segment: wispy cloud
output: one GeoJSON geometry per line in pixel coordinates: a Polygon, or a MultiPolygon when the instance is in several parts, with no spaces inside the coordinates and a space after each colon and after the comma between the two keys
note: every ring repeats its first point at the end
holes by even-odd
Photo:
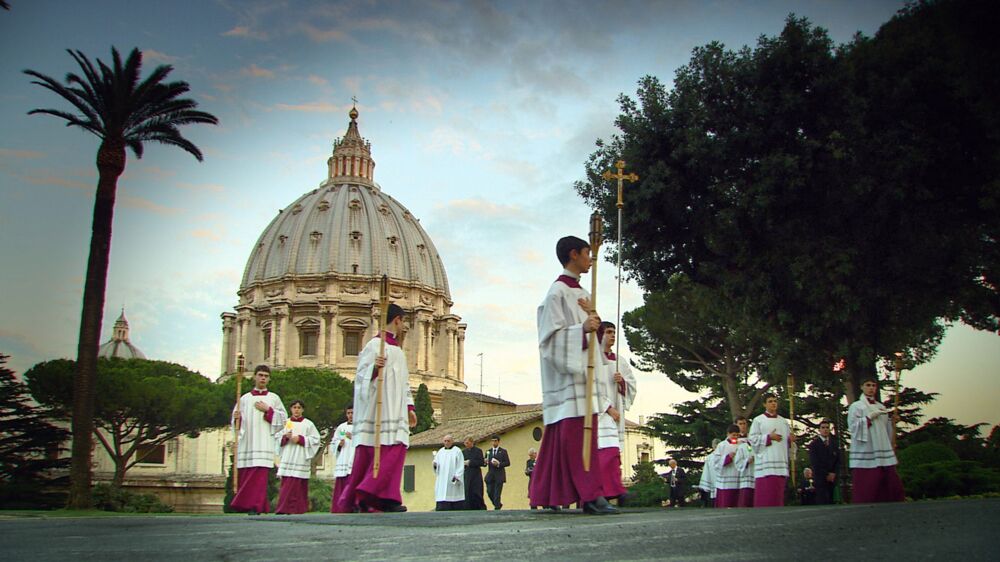
{"type": "Polygon", "coordinates": [[[350,36],[340,29],[335,28],[321,29],[311,24],[303,24],[303,30],[308,38],[314,42],[319,43],[325,43],[331,41],[345,42],[350,40],[350,36]]]}
{"type": "Polygon", "coordinates": [[[284,104],[280,103],[275,105],[276,109],[284,111],[293,111],[317,113],[324,113],[343,112],[347,110],[343,106],[321,101],[298,104],[284,104]]]}
{"type": "Polygon", "coordinates": [[[220,35],[226,37],[238,37],[251,39],[264,40],[268,40],[268,34],[263,31],[251,29],[249,26],[238,25],[220,35]]]}
{"type": "Polygon", "coordinates": [[[186,182],[176,182],[175,185],[179,188],[192,191],[201,192],[221,193],[225,191],[225,187],[221,185],[212,183],[200,183],[198,184],[186,182]]]}
{"type": "Polygon", "coordinates": [[[505,205],[486,200],[486,199],[477,198],[475,199],[458,199],[449,201],[443,204],[439,204],[435,206],[435,210],[451,216],[458,215],[465,216],[474,215],[487,218],[516,217],[523,215],[523,210],[519,207],[515,205],[505,205]]]}
{"type": "Polygon", "coordinates": [[[81,190],[93,190],[96,186],[90,183],[85,183],[78,181],[68,179],[64,177],[49,174],[42,176],[31,176],[25,175],[21,177],[23,180],[36,185],[48,185],[81,190]]]}
{"type": "Polygon", "coordinates": [[[316,75],[310,75],[307,77],[307,81],[315,85],[320,86],[328,86],[329,82],[328,80],[316,75]]]}
{"type": "Polygon", "coordinates": [[[424,149],[430,152],[449,152],[454,155],[465,155],[471,153],[482,153],[482,146],[477,139],[463,132],[448,126],[439,126],[434,129],[428,134],[428,138],[424,144],[424,149]]]}
{"type": "Polygon", "coordinates": [[[176,62],[180,57],[173,56],[151,49],[146,49],[142,51],[144,61],[158,61],[169,64],[176,62]]]}
{"type": "Polygon", "coordinates": [[[169,207],[155,203],[147,199],[128,195],[120,195],[119,200],[122,205],[126,207],[148,211],[158,215],[169,216],[178,214],[180,209],[169,207]]]}
{"type": "Polygon", "coordinates": [[[10,149],[0,148],[0,157],[4,157],[24,159],[37,159],[45,157],[45,153],[39,151],[29,150],[10,149]]]}
{"type": "Polygon", "coordinates": [[[223,236],[223,232],[209,229],[201,228],[203,229],[196,229],[192,230],[190,234],[195,238],[213,241],[218,241],[222,240],[223,236]]]}
{"type": "Polygon", "coordinates": [[[241,70],[241,74],[257,78],[264,78],[271,79],[275,77],[275,75],[273,71],[257,66],[254,62],[250,66],[241,70]]]}

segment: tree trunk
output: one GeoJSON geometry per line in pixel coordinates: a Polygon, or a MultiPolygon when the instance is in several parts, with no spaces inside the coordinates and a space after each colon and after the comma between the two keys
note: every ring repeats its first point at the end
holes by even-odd
{"type": "Polygon", "coordinates": [[[123,485],[124,480],[127,469],[127,459],[123,458],[115,458],[115,470],[112,482],[112,486],[117,489],[120,489],[123,485]]]}
{"type": "Polygon", "coordinates": [[[736,419],[743,415],[744,407],[741,401],[737,386],[736,377],[729,373],[727,373],[721,376],[721,385],[729,406],[731,421],[729,422],[734,424],[736,419]]]}
{"type": "Polygon", "coordinates": [[[117,180],[125,168],[125,145],[121,142],[112,145],[105,139],[96,155],[99,178],[93,213],[92,231],[83,298],[77,356],[77,369],[73,384],[73,405],[71,430],[73,435],[70,491],[68,505],[69,509],[88,509],[91,505],[91,495],[95,389],[97,360],[105,298],[117,180]]]}

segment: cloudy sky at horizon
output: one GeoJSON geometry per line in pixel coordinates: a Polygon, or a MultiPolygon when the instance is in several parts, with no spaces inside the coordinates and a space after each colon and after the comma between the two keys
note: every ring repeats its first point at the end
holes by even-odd
{"type": "MultiPolygon", "coordinates": [[[[63,100],[35,85],[20,71],[29,68],[57,78],[77,69],[65,48],[108,61],[111,47],[143,49],[146,72],[159,63],[175,67],[170,78],[190,82],[192,97],[222,121],[218,127],[190,126],[183,133],[206,154],[203,164],[175,148],[149,144],[141,161],[131,157],[119,188],[102,342],[123,305],[131,324],[133,342],[152,358],[175,361],[214,379],[220,366],[221,313],[232,310],[243,270],[256,239],[278,212],[324,180],[333,141],[345,133],[352,96],[358,97],[360,133],[372,143],[376,181],[415,215],[433,239],[447,269],[455,311],[468,325],[465,371],[470,390],[480,390],[478,353],[484,353],[482,391],[522,403],[540,401],[534,309],[559,269],[551,249],[562,234],[586,235],[589,211],[573,190],[596,139],[613,135],[619,94],[633,95],[640,77],[653,74],[668,84],[695,47],[717,39],[733,50],[779,32],[790,11],[828,29],[835,42],[845,42],[857,31],[871,35],[904,3],[895,1],[771,1],[495,2],[125,1],[11,0],[11,10],[0,15],[0,244],[0,352],[12,355],[8,364],[19,373],[41,360],[74,356],[96,174],[97,139],[48,116],[27,116],[34,107],[67,108],[63,100]]],[[[934,361],[904,376],[921,389],[943,393],[927,412],[967,422],[999,423],[994,401],[1000,394],[1000,349],[996,335],[953,327],[934,361]]],[[[633,414],[651,415],[688,396],[658,373],[639,374],[640,395],[633,414]]],[[[614,266],[604,261],[598,265],[604,316],[614,315],[614,266]]],[[[622,311],[641,305],[641,291],[629,283],[622,289],[622,311]]]]}

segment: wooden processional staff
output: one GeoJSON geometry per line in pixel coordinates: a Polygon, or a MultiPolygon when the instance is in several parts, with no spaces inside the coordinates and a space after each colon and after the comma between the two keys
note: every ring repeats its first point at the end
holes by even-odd
{"type": "MultiPolygon", "coordinates": [[[[597,330],[590,333],[588,341],[588,362],[586,380],[584,421],[583,430],[583,470],[589,472],[591,458],[593,430],[593,416],[591,411],[594,398],[595,362],[595,352],[599,345],[597,338],[597,330]]],[[[591,274],[591,314],[596,314],[597,276],[597,258],[602,240],[603,225],[600,215],[596,212],[591,215],[589,239],[592,262],[590,274],[591,274]]]]}
{"type": "Polygon", "coordinates": [[[233,458],[233,494],[238,490],[239,480],[237,465],[240,431],[242,423],[242,416],[240,400],[242,395],[241,388],[241,384],[245,367],[245,359],[242,352],[237,354],[236,383],[236,412],[239,412],[241,417],[236,421],[233,458]]]}
{"type": "MultiPolygon", "coordinates": [[[[615,372],[619,372],[621,334],[620,330],[621,320],[621,286],[622,282],[621,271],[622,241],[622,214],[624,205],[623,200],[623,181],[637,182],[639,178],[636,173],[624,174],[625,161],[619,159],[615,164],[618,173],[613,173],[608,169],[601,175],[607,182],[617,178],[617,273],[618,285],[617,289],[616,328],[615,372]]],[[[616,408],[619,412],[618,428],[619,440],[624,450],[624,399],[621,394],[616,392],[616,408]]]]}
{"type": "MultiPolygon", "coordinates": [[[[374,457],[372,467],[372,478],[378,478],[380,465],[381,425],[383,404],[383,390],[385,375],[384,367],[377,373],[376,388],[376,402],[374,426],[374,457]]],[[[379,340],[379,357],[385,358],[385,347],[387,315],[389,300],[389,283],[387,274],[383,274],[380,285],[379,303],[380,307],[379,340]]]]}
{"type": "MultiPolygon", "coordinates": [[[[787,387],[789,404],[790,426],[790,435],[794,432],[795,428],[794,397],[794,393],[795,379],[793,374],[789,374],[787,380],[787,387]]],[[[797,445],[789,439],[788,443],[786,444],[789,448],[791,471],[790,469],[792,487],[796,490],[796,473],[797,445]]]]}
{"type": "Polygon", "coordinates": [[[894,362],[895,374],[894,404],[893,415],[893,427],[891,444],[894,450],[896,449],[897,433],[897,422],[900,400],[900,378],[903,365],[903,352],[895,352],[895,358],[894,362]]]}

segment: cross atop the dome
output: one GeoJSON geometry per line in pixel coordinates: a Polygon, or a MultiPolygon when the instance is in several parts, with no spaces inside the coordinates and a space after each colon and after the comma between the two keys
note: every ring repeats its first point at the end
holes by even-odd
{"type": "Polygon", "coordinates": [[[354,105],[355,108],[356,106],[358,101],[356,97],[357,96],[352,96],[352,100],[354,105]]]}

